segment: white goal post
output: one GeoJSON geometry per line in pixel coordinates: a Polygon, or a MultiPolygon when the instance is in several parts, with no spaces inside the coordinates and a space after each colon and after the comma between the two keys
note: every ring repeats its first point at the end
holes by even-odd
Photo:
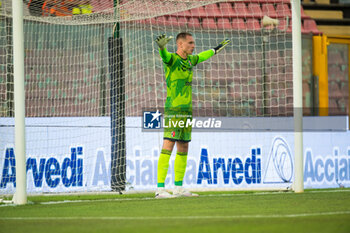
{"type": "Polygon", "coordinates": [[[302,122],[303,117],[302,92],[302,67],[301,63],[302,59],[301,50],[302,50],[301,43],[301,29],[300,0],[291,0],[292,8],[292,26],[293,48],[293,94],[294,116],[295,144],[294,148],[295,152],[295,166],[296,170],[295,173],[294,188],[295,192],[299,193],[304,191],[303,166],[303,120],[302,122]]]}
{"type": "Polygon", "coordinates": [[[25,126],[25,99],[24,76],[24,45],[23,22],[23,4],[21,0],[12,0],[13,18],[13,51],[14,73],[14,94],[15,116],[15,153],[17,158],[16,163],[16,191],[14,195],[13,200],[14,204],[22,205],[27,203],[27,190],[26,167],[26,157],[25,126]]]}

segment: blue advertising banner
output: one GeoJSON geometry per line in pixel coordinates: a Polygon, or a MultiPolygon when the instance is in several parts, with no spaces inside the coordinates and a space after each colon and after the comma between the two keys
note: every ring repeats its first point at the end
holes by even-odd
{"type": "MultiPolygon", "coordinates": [[[[29,193],[56,192],[106,191],[111,191],[110,182],[111,152],[110,119],[106,117],[77,117],[73,118],[30,118],[26,119],[27,184],[29,193]]],[[[186,174],[184,180],[184,186],[195,189],[248,189],[291,188],[294,177],[294,132],[193,132],[189,150],[186,174]]],[[[350,131],[326,132],[305,132],[303,136],[304,142],[304,182],[305,188],[323,188],[350,187],[350,131]]],[[[155,190],[157,181],[157,162],[163,139],[162,132],[142,132],[140,117],[131,117],[126,119],[127,126],[126,131],[127,167],[126,172],[127,190],[155,190]]],[[[3,117],[0,121],[0,132],[2,136],[0,142],[0,194],[7,194],[14,193],[15,187],[15,160],[13,119],[3,117]]],[[[171,158],[165,186],[172,189],[174,181],[174,170],[175,150],[171,158]]]]}

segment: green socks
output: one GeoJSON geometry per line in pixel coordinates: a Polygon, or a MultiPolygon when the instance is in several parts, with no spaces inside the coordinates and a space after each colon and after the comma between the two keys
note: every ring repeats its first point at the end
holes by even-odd
{"type": "Polygon", "coordinates": [[[172,152],[164,149],[163,148],[159,157],[158,163],[157,174],[157,179],[158,185],[157,185],[159,188],[164,186],[165,181],[168,170],[169,164],[169,160],[172,152]]]}
{"type": "Polygon", "coordinates": [[[182,186],[183,182],[183,179],[185,174],[187,162],[187,153],[185,152],[177,152],[175,160],[174,170],[175,172],[175,186],[182,186]]]}
{"type": "MultiPolygon", "coordinates": [[[[171,153],[172,152],[167,150],[163,149],[162,150],[158,160],[157,177],[157,187],[160,188],[165,186],[165,180],[167,175],[171,153]]],[[[187,164],[187,153],[185,152],[177,152],[175,160],[174,168],[175,176],[175,186],[182,186],[187,164]]]]}

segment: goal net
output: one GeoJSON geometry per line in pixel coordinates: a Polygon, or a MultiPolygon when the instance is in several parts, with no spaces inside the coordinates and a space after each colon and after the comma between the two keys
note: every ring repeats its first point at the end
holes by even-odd
{"type": "MultiPolygon", "coordinates": [[[[283,0],[258,1],[254,0],[241,1],[131,0],[114,1],[109,0],[71,1],[40,1],[32,0],[23,2],[24,16],[24,30],[26,138],[27,193],[151,190],[156,189],[157,173],[157,161],[163,142],[162,120],[158,130],[155,124],[149,129],[145,127],[150,115],[158,110],[162,113],[167,95],[164,68],[155,39],[163,33],[175,37],[180,32],[190,32],[196,41],[195,54],[213,48],[226,38],[232,42],[220,53],[193,68],[193,79],[191,83],[193,96],[193,117],[210,126],[193,129],[184,181],[184,186],[193,189],[265,189],[290,187],[293,181],[293,134],[282,119],[293,116],[291,3],[283,0]],[[220,127],[213,127],[220,120],[220,127]],[[266,22],[264,16],[271,17],[266,22]]],[[[2,0],[0,10],[0,142],[0,194],[11,194],[15,193],[14,112],[12,33],[12,11],[11,0],[2,0]]],[[[172,188],[174,181],[174,148],[165,187],[172,188]]],[[[176,43],[174,39],[166,46],[169,52],[176,53],[176,43]]]]}

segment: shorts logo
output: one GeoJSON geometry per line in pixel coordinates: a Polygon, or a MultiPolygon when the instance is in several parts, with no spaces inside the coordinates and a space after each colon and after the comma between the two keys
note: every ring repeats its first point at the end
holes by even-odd
{"type": "Polygon", "coordinates": [[[152,111],[145,111],[143,114],[143,128],[146,129],[160,129],[161,127],[161,114],[158,109],[156,112],[152,111]]]}
{"type": "Polygon", "coordinates": [[[175,137],[175,131],[172,131],[172,137],[175,137]]]}

